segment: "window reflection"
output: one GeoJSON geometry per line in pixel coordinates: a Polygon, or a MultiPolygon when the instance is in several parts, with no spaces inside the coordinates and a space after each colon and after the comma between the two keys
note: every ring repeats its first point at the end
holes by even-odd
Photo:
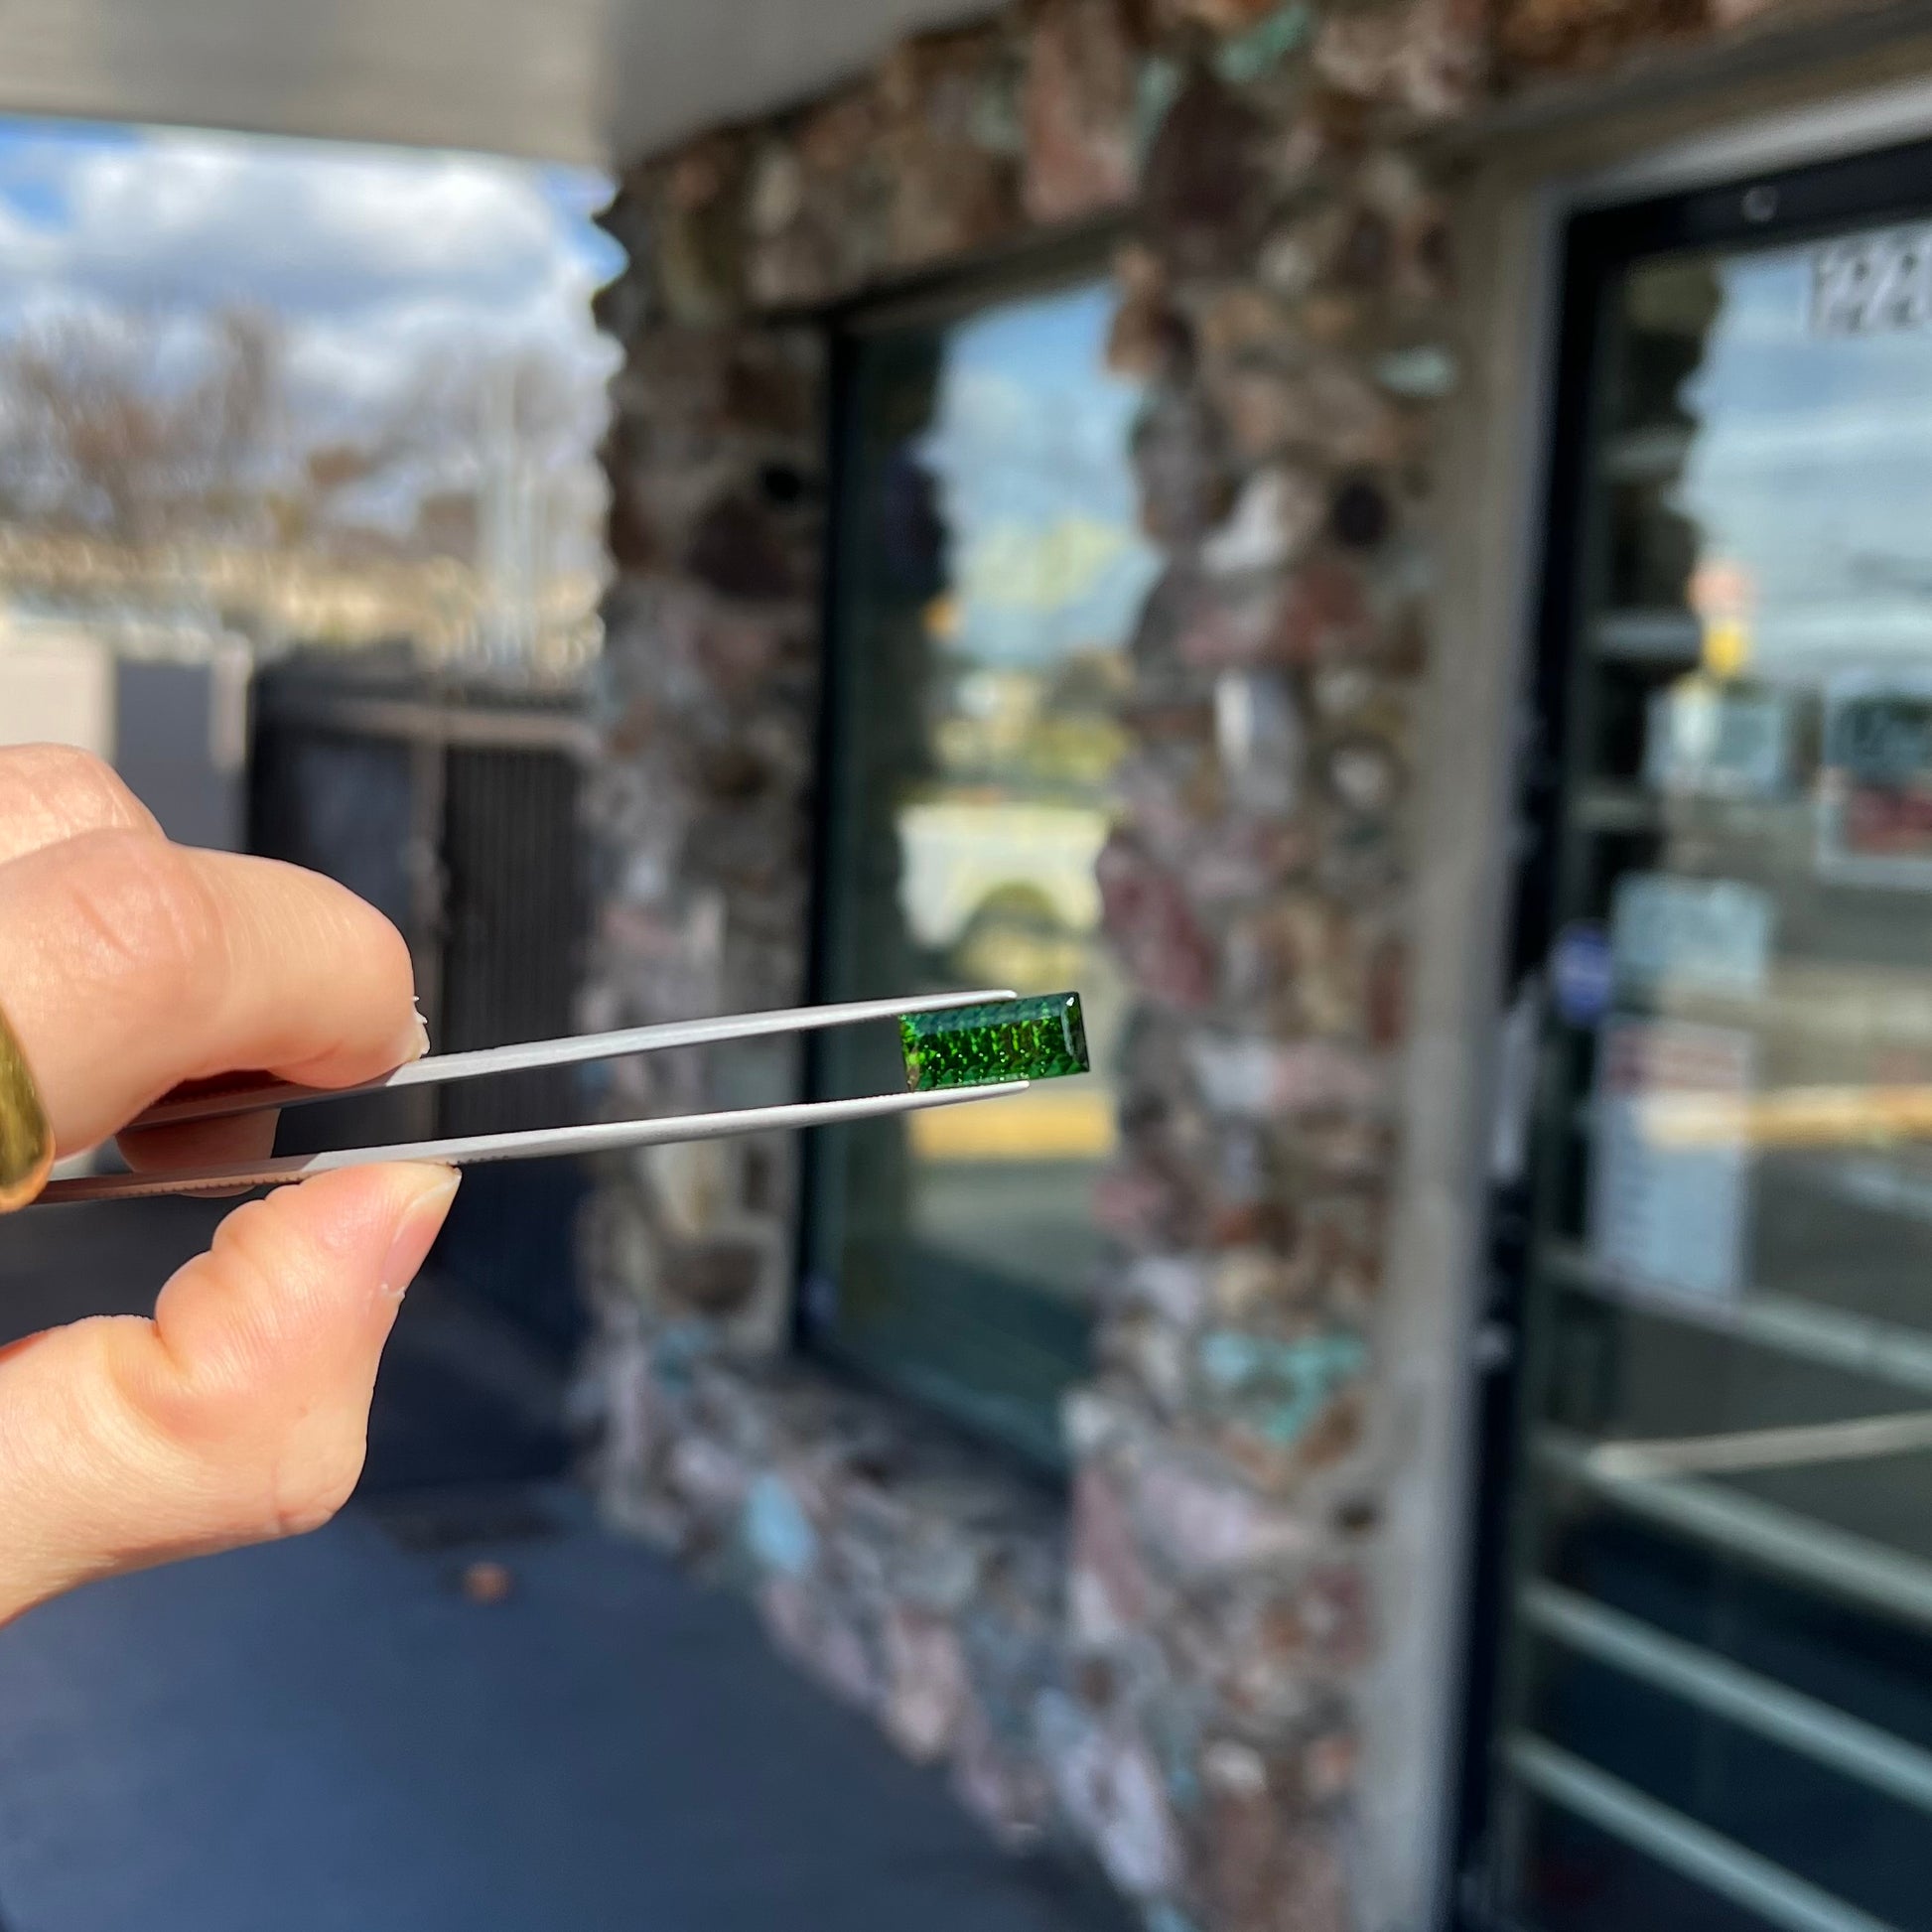
{"type": "MultiPolygon", "coordinates": [[[[1115,1107],[1107,1079],[1125,1011],[1125,987],[1100,938],[1096,863],[1109,829],[1109,785],[1125,745],[1116,714],[1128,680],[1126,645],[1158,562],[1139,534],[1129,448],[1140,396],[1104,366],[1113,291],[1090,283],[866,339],[855,352],[844,524],[826,983],[838,998],[970,986],[1083,993],[1098,1076],[994,1106],[935,1112],[827,1139],[816,1220],[818,1287],[839,1344],[959,1413],[1047,1455],[1054,1451],[1053,1399],[1083,1350],[1083,1304],[1098,1257],[1090,1184],[1113,1146],[1115,1107]]],[[[880,1047],[838,1041],[825,1056],[828,1082],[893,1078],[880,1047]]]]}
{"type": "Polygon", "coordinates": [[[1874,1166],[1912,1193],[1926,1190],[1932,1168],[1889,1095],[1932,1079],[1927,964],[1932,958],[1932,530],[1923,513],[1932,337],[1893,316],[1827,299],[1857,236],[1819,246],[1663,260],[1637,270],[1626,287],[1616,389],[1602,462],[1615,532],[1598,638],[1624,647],[1595,698],[1608,776],[1632,779],[1651,822],[1650,840],[1598,858],[1621,984],[1657,1016],[1706,1031],[1682,1050],[1729,1055],[1718,1087],[1773,1097],[1772,1110],[1737,1108],[1738,1135],[1758,1157],[1732,1166],[1738,1207],[1730,1257],[1697,1261],[1712,1278],[1858,1301],[1874,1313],[1931,1321],[1897,1227],[1847,1224],[1863,1259],[1822,1281],[1784,1233],[1800,1201],[1813,1222],[1845,1213],[1848,1187],[1869,1196],[1874,1166]],[[1813,1119],[1813,1147],[1780,1148],[1779,1118],[1813,1119]],[[1652,616],[1648,632],[1632,622],[1635,597],[1652,616]]]}

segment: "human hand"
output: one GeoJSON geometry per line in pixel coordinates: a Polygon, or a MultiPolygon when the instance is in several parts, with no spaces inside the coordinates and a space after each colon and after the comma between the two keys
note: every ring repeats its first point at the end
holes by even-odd
{"type": "MultiPolygon", "coordinates": [[[[458,1177],[443,1168],[400,1165],[328,1174],[239,1207],[222,1225],[209,1253],[190,1263],[162,1290],[153,1318],[92,1319],[0,1349],[0,1625],[56,1593],[114,1573],[318,1528],[345,1502],[360,1473],[375,1369],[404,1293],[442,1226],[458,1177]]],[[[408,950],[390,922],[340,886],[273,862],[176,848],[107,766],[76,752],[31,748],[0,751],[0,1001],[65,1156],[98,1144],[180,1083],[255,1069],[313,1087],[352,1086],[423,1052],[408,950]]],[[[266,1153],[274,1123],[256,1118],[189,1125],[123,1139],[134,1167],[213,1165],[266,1153]]]]}

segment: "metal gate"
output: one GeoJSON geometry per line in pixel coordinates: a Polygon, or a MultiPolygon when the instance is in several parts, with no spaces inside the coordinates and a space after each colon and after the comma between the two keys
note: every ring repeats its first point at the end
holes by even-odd
{"type": "MultiPolygon", "coordinates": [[[[568,703],[340,675],[330,667],[299,663],[271,668],[257,685],[250,786],[250,848],[337,878],[388,914],[408,940],[435,1051],[456,1052],[570,1033],[585,906],[576,824],[579,772],[589,734],[568,703]]],[[[569,1163],[473,1170],[390,1351],[372,1423],[367,1489],[391,1490],[543,1475],[561,1467],[568,1451],[561,1419],[565,1376],[581,1331],[571,1240],[583,1179],[569,1163]]],[[[569,1072],[549,1072],[406,1096],[349,1101],[289,1116],[281,1131],[284,1152],[565,1123],[577,1116],[577,1088],[569,1072]]]]}

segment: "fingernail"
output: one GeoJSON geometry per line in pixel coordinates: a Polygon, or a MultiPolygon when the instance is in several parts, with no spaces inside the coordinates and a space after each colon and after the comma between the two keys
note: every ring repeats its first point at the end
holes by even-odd
{"type": "Polygon", "coordinates": [[[418,1011],[398,1034],[390,1062],[392,1068],[416,1062],[428,1054],[430,1042],[427,1025],[418,1011]]]}
{"type": "Polygon", "coordinates": [[[380,1278],[382,1296],[393,1303],[402,1301],[437,1239],[462,1179],[455,1170],[447,1170],[425,1185],[402,1216],[385,1259],[380,1278]]]}

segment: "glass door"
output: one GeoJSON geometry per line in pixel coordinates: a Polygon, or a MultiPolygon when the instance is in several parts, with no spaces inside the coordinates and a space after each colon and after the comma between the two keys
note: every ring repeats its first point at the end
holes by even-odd
{"type": "Polygon", "coordinates": [[[1467,1922],[1561,1932],[1863,1932],[1932,1930],[1932,156],[1915,149],[1575,220],[1569,236],[1551,545],[1518,949],[1521,980],[1544,1016],[1531,1162],[1495,1221],[1518,1348],[1515,1395],[1493,1472],[1506,1502],[1488,1577],[1463,1902],[1467,1922]]]}

